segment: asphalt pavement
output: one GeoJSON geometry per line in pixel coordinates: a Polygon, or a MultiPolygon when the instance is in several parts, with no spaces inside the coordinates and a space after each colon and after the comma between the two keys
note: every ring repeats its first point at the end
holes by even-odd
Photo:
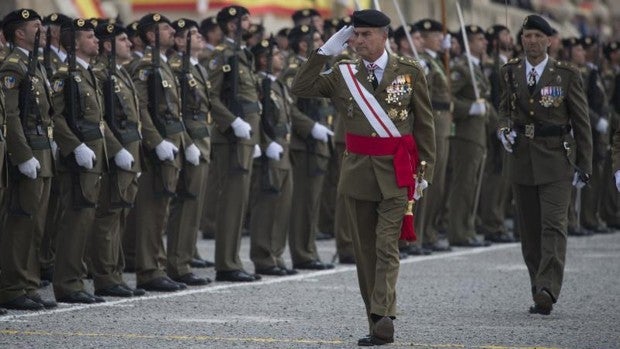
{"type": "MultiPolygon", "coordinates": [[[[107,302],[94,305],[77,305],[61,304],[56,309],[37,312],[11,311],[0,319],[0,348],[355,348],[358,339],[368,331],[354,266],[338,264],[335,269],[324,271],[303,271],[296,275],[284,277],[264,277],[259,283],[215,283],[174,293],[152,293],[136,298],[106,298],[107,302]]],[[[569,239],[566,271],[562,293],[550,316],[528,314],[528,307],[532,305],[529,281],[518,243],[498,244],[484,248],[458,248],[451,252],[402,259],[399,277],[395,343],[387,346],[397,348],[540,348],[602,349],[620,347],[620,233],[569,239]]],[[[317,242],[323,261],[330,261],[335,251],[334,240],[317,242]]],[[[202,256],[212,260],[214,240],[201,240],[198,245],[202,256]]],[[[249,239],[243,238],[241,255],[247,269],[253,270],[249,257],[249,239]]],[[[196,270],[196,274],[214,279],[213,268],[196,270]]],[[[52,298],[51,285],[40,291],[44,298],[52,298]]],[[[135,276],[125,273],[126,281],[135,286],[135,276]]]]}

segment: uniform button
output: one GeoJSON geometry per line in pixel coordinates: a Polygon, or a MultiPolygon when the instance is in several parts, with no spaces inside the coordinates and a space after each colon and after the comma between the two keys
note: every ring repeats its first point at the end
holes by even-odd
{"type": "Polygon", "coordinates": [[[530,111],[530,115],[534,115],[534,111],[530,111]]]}
{"type": "Polygon", "coordinates": [[[529,101],[530,103],[534,103],[534,99],[530,99],[529,101]]]}
{"type": "Polygon", "coordinates": [[[90,96],[90,93],[88,92],[85,94],[88,96],[90,96]]]}
{"type": "Polygon", "coordinates": [[[371,135],[372,137],[376,137],[377,135],[374,131],[371,135]]]}

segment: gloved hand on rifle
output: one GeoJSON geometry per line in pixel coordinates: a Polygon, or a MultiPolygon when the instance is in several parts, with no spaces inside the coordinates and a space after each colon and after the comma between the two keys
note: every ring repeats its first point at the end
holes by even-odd
{"type": "Polygon", "coordinates": [[[173,161],[178,151],[178,148],[172,143],[166,140],[162,140],[162,142],[155,147],[156,154],[160,161],[167,161],[165,160],[173,161]]]}
{"type": "Polygon", "coordinates": [[[92,169],[96,160],[96,156],[94,152],[87,146],[83,143],[82,143],[74,149],[73,152],[75,155],[76,161],[78,165],[85,168],[89,170],[92,169]]]}
{"type": "Polygon", "coordinates": [[[619,170],[614,173],[615,181],[615,182],[617,190],[620,192],[620,170],[619,170]]]}
{"type": "Polygon", "coordinates": [[[134,159],[133,155],[124,148],[122,148],[114,157],[115,164],[120,168],[126,171],[130,171],[132,166],[133,166],[134,160],[134,159]]]}
{"type": "Polygon", "coordinates": [[[469,115],[476,116],[481,116],[485,115],[487,110],[485,101],[476,101],[471,104],[469,111],[469,115]]]}
{"type": "Polygon", "coordinates": [[[428,182],[424,179],[420,180],[422,181],[417,181],[416,179],[415,185],[415,189],[413,198],[417,201],[418,200],[423,196],[423,192],[427,187],[428,189],[428,182]]]}
{"type": "Polygon", "coordinates": [[[512,153],[513,151],[512,147],[515,143],[515,142],[517,135],[515,131],[507,128],[503,128],[499,130],[498,129],[497,135],[499,140],[501,141],[504,148],[507,152],[512,153]]]}
{"type": "Polygon", "coordinates": [[[33,157],[28,160],[19,164],[18,167],[19,171],[28,178],[35,179],[37,178],[37,170],[41,169],[39,161],[34,157],[33,157]]]}
{"type": "Polygon", "coordinates": [[[284,150],[282,146],[276,142],[272,141],[268,146],[265,152],[267,157],[278,161],[281,159],[282,154],[284,150]]]}
{"type": "Polygon", "coordinates": [[[186,148],[185,149],[185,159],[191,164],[195,166],[198,166],[200,162],[200,150],[195,146],[197,145],[193,144],[186,148]]]}
{"type": "Polygon", "coordinates": [[[254,145],[253,154],[253,158],[257,158],[261,156],[262,154],[262,152],[259,145],[257,144],[254,145]]]}
{"type": "Polygon", "coordinates": [[[584,187],[590,179],[590,175],[586,174],[587,173],[582,173],[578,171],[575,171],[574,176],[572,183],[572,185],[576,187],[574,188],[580,189],[584,187]]]}
{"type": "Polygon", "coordinates": [[[444,37],[442,41],[441,46],[442,50],[448,50],[450,49],[452,44],[451,41],[451,34],[447,33],[444,37]]]}
{"type": "Polygon", "coordinates": [[[234,133],[236,137],[246,139],[250,139],[251,137],[251,125],[242,119],[238,117],[231,123],[231,127],[233,128],[234,133]]]}
{"type": "Polygon", "coordinates": [[[328,136],[332,136],[335,134],[330,129],[318,123],[315,123],[311,131],[311,133],[312,137],[319,141],[326,142],[328,141],[328,136]]]}
{"type": "Polygon", "coordinates": [[[353,26],[345,26],[329,38],[324,44],[318,51],[319,54],[329,56],[333,56],[339,54],[347,47],[348,43],[347,43],[353,34],[354,30],[353,26]]]}

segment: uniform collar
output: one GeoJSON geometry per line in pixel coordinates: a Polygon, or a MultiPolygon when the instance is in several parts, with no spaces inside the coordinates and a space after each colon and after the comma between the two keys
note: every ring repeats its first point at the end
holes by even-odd
{"type": "Polygon", "coordinates": [[[61,62],[65,62],[65,61],[67,57],[67,53],[61,50],[60,48],[50,44],[50,49],[55,52],[61,61],[61,62]]]}
{"type": "Polygon", "coordinates": [[[383,71],[387,65],[388,61],[388,54],[386,50],[384,49],[382,54],[375,62],[371,62],[364,60],[363,61],[365,67],[366,67],[370,64],[373,63],[376,65],[376,69],[379,69],[383,71]]]}
{"type": "Polygon", "coordinates": [[[437,52],[433,51],[429,49],[425,49],[425,52],[431,56],[431,57],[435,59],[438,55],[437,52]]]}
{"type": "Polygon", "coordinates": [[[468,56],[471,61],[473,65],[479,66],[480,64],[480,59],[470,54],[469,56],[468,54],[468,56]]]}
{"type": "Polygon", "coordinates": [[[196,65],[200,62],[194,57],[190,57],[190,61],[191,65],[195,66],[196,65]]]}
{"type": "Polygon", "coordinates": [[[533,67],[537,74],[537,80],[541,77],[544,70],[549,60],[549,57],[546,53],[545,58],[545,59],[538,64],[539,65],[534,66],[526,59],[526,78],[530,72],[533,67]]]}
{"type": "Polygon", "coordinates": [[[75,58],[77,63],[79,63],[85,70],[89,69],[89,63],[82,59],[76,56],[75,58]]]}

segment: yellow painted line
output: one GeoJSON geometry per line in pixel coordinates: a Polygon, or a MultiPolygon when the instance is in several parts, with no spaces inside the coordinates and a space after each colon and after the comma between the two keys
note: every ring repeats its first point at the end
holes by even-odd
{"type": "MultiPolygon", "coordinates": [[[[69,332],[33,331],[9,330],[0,330],[0,335],[27,336],[54,337],[58,336],[67,337],[96,337],[111,338],[134,339],[146,339],[176,341],[211,341],[258,343],[284,343],[299,344],[322,345],[339,345],[352,343],[352,341],[334,340],[292,339],[281,338],[237,337],[200,336],[184,335],[149,335],[129,333],[103,333],[69,332]]],[[[528,346],[512,346],[490,345],[475,346],[456,344],[428,344],[408,342],[395,342],[390,346],[397,346],[444,349],[457,348],[488,349],[561,349],[556,347],[528,346]]]]}

